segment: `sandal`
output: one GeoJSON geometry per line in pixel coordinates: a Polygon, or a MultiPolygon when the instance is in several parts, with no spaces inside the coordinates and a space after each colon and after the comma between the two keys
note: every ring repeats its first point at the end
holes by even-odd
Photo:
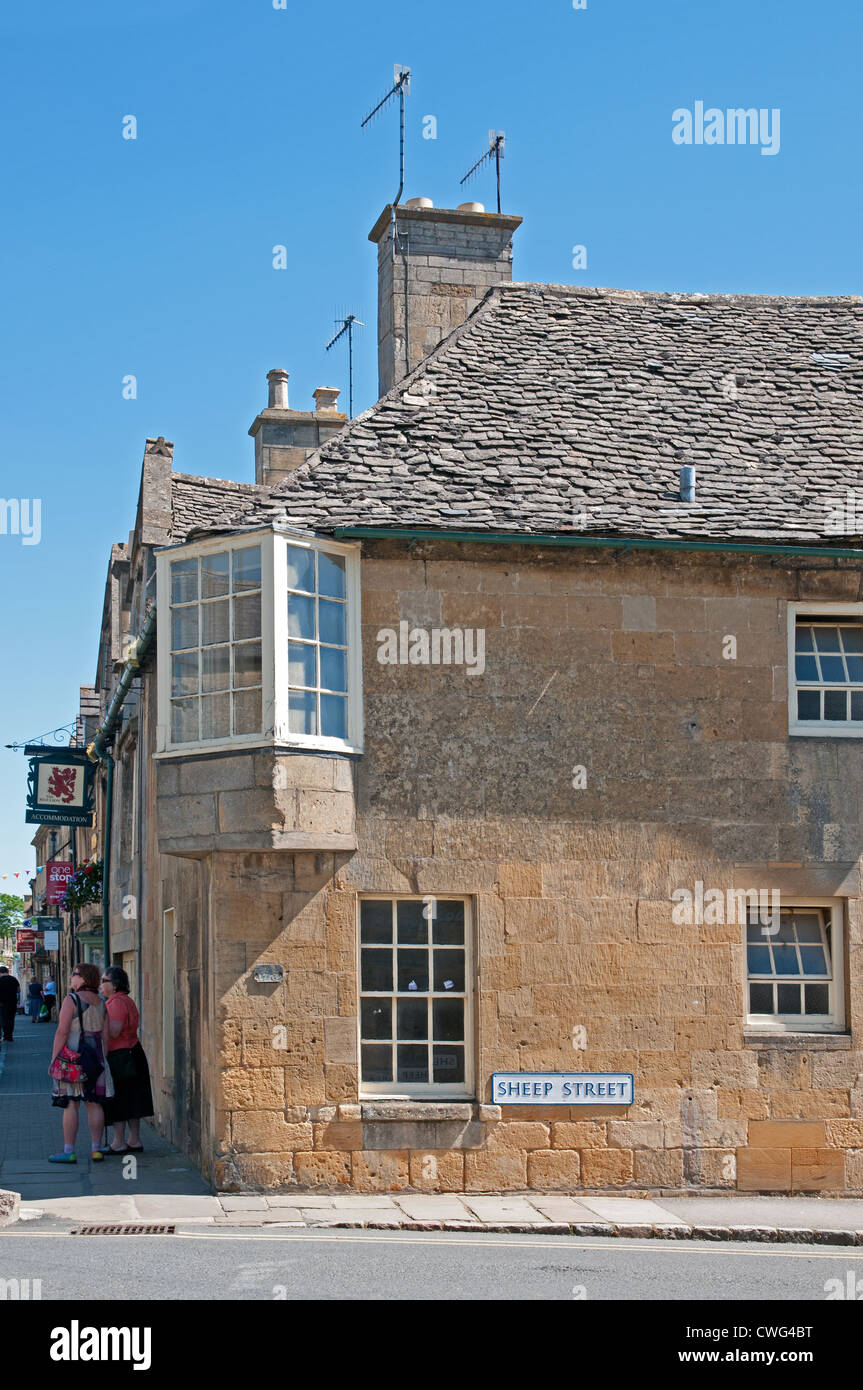
{"type": "Polygon", "coordinates": [[[140,1153],[144,1151],[144,1145],[133,1146],[135,1145],[127,1145],[127,1151],[134,1153],[140,1153]]]}
{"type": "Polygon", "coordinates": [[[121,1149],[116,1149],[108,1145],[102,1152],[106,1157],[110,1155],[115,1156],[123,1156],[129,1152],[128,1146],[121,1149]]]}

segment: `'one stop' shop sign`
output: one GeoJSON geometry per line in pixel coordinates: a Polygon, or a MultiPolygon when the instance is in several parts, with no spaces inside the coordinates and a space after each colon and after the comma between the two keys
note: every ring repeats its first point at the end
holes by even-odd
{"type": "Polygon", "coordinates": [[[629,1073],[606,1074],[581,1072],[559,1073],[495,1073],[492,1077],[492,1103],[499,1105],[590,1105],[603,1104],[630,1105],[633,1101],[633,1075],[629,1073]]]}

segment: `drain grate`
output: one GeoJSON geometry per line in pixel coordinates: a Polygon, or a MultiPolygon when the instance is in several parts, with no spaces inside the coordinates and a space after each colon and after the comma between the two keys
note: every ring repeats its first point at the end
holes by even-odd
{"type": "Polygon", "coordinates": [[[73,1229],[69,1234],[86,1236],[93,1235],[166,1235],[175,1233],[175,1225],[171,1224],[101,1224],[97,1225],[84,1225],[73,1229]]]}

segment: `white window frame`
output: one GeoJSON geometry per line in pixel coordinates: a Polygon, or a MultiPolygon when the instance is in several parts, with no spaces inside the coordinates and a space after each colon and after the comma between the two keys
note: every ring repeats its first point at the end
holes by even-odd
{"type": "Polygon", "coordinates": [[[338,542],[267,527],[161,549],[156,554],[158,607],[157,650],[158,719],[156,759],[190,754],[228,752],[243,748],[286,748],[355,753],[362,752],[363,731],[359,544],[338,542]],[[170,564],[176,560],[243,548],[257,544],[261,546],[262,732],[217,739],[175,743],[171,741],[171,671],[170,564]],[[289,726],[287,545],[340,555],[345,559],[347,623],[348,735],[346,739],[291,733],[289,726]]]}
{"type": "MultiPolygon", "coordinates": [[[[771,1017],[749,1013],[749,988],[750,980],[747,955],[747,922],[742,926],[743,948],[743,976],[746,1028],[747,1034],[759,1033],[769,1036],[800,1033],[813,1034],[846,1033],[845,1006],[845,916],[844,902],[829,898],[796,896],[782,904],[783,909],[791,912],[817,908],[829,914],[832,980],[829,984],[831,995],[832,1011],[829,1017],[811,1015],[771,1017]]],[[[818,977],[812,977],[812,983],[819,983],[818,977]]]]}
{"type": "Polygon", "coordinates": [[[836,618],[838,625],[846,618],[863,622],[863,602],[812,602],[791,602],[787,604],[788,658],[788,727],[790,736],[802,736],[832,738],[863,738],[863,721],[798,720],[797,715],[797,699],[798,687],[795,665],[796,629],[798,620],[805,621],[808,616],[817,621],[831,616],[836,618]]]}
{"type": "MultiPolygon", "coordinates": [[[[475,1098],[475,1056],[474,1041],[476,1028],[474,978],[474,915],[472,898],[461,894],[441,891],[439,895],[380,892],[367,892],[358,895],[356,909],[356,976],[358,988],[357,1021],[357,1059],[359,1098],[364,1101],[376,1100],[395,1101],[399,1100],[462,1101],[475,1098]],[[440,1082],[406,1083],[394,1080],[390,1083],[362,1082],[362,998],[374,996],[363,994],[361,976],[361,904],[365,901],[423,901],[435,895],[446,901],[458,901],[464,905],[465,950],[465,1038],[465,1081],[454,1085],[440,1082]]],[[[386,997],[394,999],[400,997],[394,988],[386,997]]],[[[424,997],[435,994],[431,990],[424,997]]]]}

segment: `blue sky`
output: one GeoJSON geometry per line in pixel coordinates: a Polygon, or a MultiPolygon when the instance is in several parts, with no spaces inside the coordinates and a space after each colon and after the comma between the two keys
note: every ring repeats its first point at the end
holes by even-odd
{"type": "MultiPolygon", "coordinates": [[[[397,187],[397,121],[394,108],[363,132],[359,121],[390,85],[394,61],[411,65],[405,198],[422,194],[450,208],[469,196],[493,206],[493,179],[485,172],[465,191],[458,180],[483,150],[491,126],[507,131],[503,209],[525,217],[514,246],[516,279],[671,290],[819,294],[858,293],[861,215],[859,66],[863,16],[858,0],[696,0],[588,0],[584,11],[565,0],[379,3],[246,0],[10,0],[0,15],[0,119],[3,133],[2,300],[4,359],[0,382],[3,498],[41,498],[41,543],[0,534],[4,667],[0,693],[0,744],[37,735],[74,717],[79,684],[92,682],[108,552],[132,528],[144,439],[161,433],[175,442],[175,467],[186,472],[253,480],[253,451],[246,429],[265,400],[267,369],[288,368],[292,406],[309,409],[317,385],[346,386],[346,353],[324,351],[337,313],[348,307],[367,324],[357,343],[355,409],[376,399],[375,255],[366,235],[397,187]],[[781,148],[774,158],[754,147],[674,145],[671,112],[700,100],[708,107],[780,108],[781,148]],[[287,270],[273,270],[272,247],[287,246],[287,270]],[[572,269],[574,245],[587,246],[587,269],[572,269]],[[137,117],[137,140],[121,138],[126,115],[137,117]],[[137,377],[137,400],[123,399],[123,377],[137,377]],[[437,140],[422,138],[426,115],[437,117],[437,140]]],[[[34,861],[24,821],[25,759],[0,747],[0,885],[5,892],[34,861]]]]}

